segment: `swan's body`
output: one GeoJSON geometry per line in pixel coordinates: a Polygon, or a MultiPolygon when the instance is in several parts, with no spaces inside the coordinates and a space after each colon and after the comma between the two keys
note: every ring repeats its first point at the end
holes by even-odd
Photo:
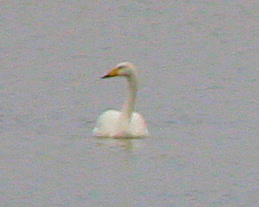
{"type": "Polygon", "coordinates": [[[122,76],[126,77],[128,83],[129,93],[126,101],[121,111],[113,110],[108,110],[101,114],[97,121],[96,125],[93,131],[93,136],[104,137],[146,137],[148,134],[144,118],[138,113],[134,111],[135,103],[137,88],[137,73],[135,68],[132,64],[128,62],[124,62],[119,64],[106,75],[101,78],[107,78],[111,77],[122,76]]]}

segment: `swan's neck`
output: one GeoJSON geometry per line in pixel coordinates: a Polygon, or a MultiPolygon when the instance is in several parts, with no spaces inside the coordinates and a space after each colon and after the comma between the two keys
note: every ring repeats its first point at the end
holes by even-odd
{"type": "Polygon", "coordinates": [[[128,87],[128,93],[127,98],[123,107],[122,112],[126,119],[130,120],[131,119],[131,115],[134,110],[135,106],[136,97],[137,89],[137,79],[135,74],[131,75],[132,76],[127,77],[128,87]]]}

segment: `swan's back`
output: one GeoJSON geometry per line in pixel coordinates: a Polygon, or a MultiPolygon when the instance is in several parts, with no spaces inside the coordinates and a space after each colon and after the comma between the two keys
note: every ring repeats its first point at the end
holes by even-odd
{"type": "Polygon", "coordinates": [[[148,132],[145,121],[141,114],[137,113],[138,112],[133,112],[132,115],[129,127],[129,136],[134,137],[146,137],[148,136],[148,132]]]}
{"type": "Polygon", "coordinates": [[[93,131],[93,135],[99,137],[111,137],[113,134],[115,130],[116,132],[117,120],[119,119],[121,112],[116,110],[107,110],[101,114],[97,120],[96,125],[93,131]]]}
{"type": "Polygon", "coordinates": [[[143,118],[139,113],[133,111],[130,122],[129,123],[127,119],[126,121],[122,115],[122,112],[115,110],[108,110],[101,114],[97,121],[96,126],[93,131],[93,135],[99,137],[146,137],[148,136],[148,132],[146,126],[146,124],[143,118]]]}

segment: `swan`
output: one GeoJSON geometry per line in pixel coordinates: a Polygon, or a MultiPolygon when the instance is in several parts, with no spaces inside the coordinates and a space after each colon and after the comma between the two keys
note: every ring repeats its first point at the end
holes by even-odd
{"type": "Polygon", "coordinates": [[[101,77],[102,79],[114,77],[125,77],[128,83],[128,95],[124,105],[121,111],[113,110],[107,110],[102,113],[96,121],[96,125],[93,131],[93,136],[98,137],[111,137],[115,138],[122,137],[140,137],[148,137],[148,132],[145,121],[141,114],[134,111],[136,99],[137,87],[137,71],[132,63],[128,62],[124,62],[119,64],[105,75],[101,77]]]}

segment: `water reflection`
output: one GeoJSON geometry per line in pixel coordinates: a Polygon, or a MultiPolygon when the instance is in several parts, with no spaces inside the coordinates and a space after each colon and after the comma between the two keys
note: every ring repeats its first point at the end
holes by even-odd
{"type": "Polygon", "coordinates": [[[101,137],[96,137],[94,138],[98,140],[98,144],[101,146],[104,146],[112,148],[116,147],[117,148],[121,148],[125,150],[130,152],[141,149],[143,146],[143,140],[147,138],[117,138],[101,137]]]}

